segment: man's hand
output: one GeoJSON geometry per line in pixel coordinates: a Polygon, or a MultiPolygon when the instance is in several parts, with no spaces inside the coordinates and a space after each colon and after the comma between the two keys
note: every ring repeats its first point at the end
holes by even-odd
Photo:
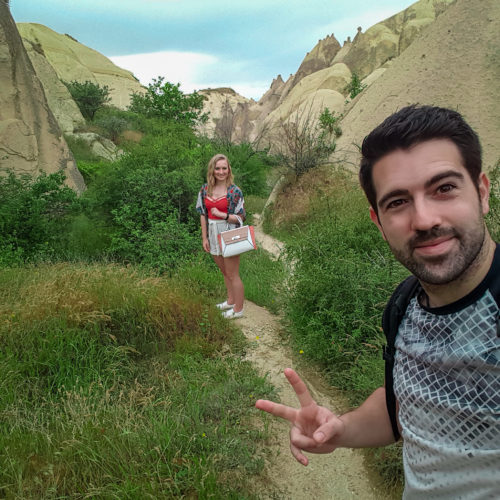
{"type": "Polygon", "coordinates": [[[289,368],[283,372],[297,395],[300,405],[299,409],[294,408],[266,400],[258,400],[254,406],[271,414],[288,420],[292,425],[290,432],[290,449],[297,461],[304,465],[308,465],[308,459],[301,451],[316,453],[329,453],[336,450],[338,438],[344,431],[344,424],[342,420],[326,408],[318,405],[312,398],[305,384],[300,378],[296,372],[289,368]]]}

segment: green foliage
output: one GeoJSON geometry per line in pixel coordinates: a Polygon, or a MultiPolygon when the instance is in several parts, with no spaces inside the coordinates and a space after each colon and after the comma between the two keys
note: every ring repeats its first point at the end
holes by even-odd
{"type": "Polygon", "coordinates": [[[349,92],[349,96],[352,100],[354,98],[365,89],[367,85],[362,83],[359,77],[356,73],[352,73],[351,79],[350,83],[346,86],[345,91],[349,92]]]}
{"type": "Polygon", "coordinates": [[[105,85],[101,87],[100,85],[89,81],[81,82],[75,81],[67,82],[63,81],[73,99],[77,104],[84,118],[88,120],[92,120],[97,110],[101,108],[110,101],[108,87],[105,85]]]}
{"type": "Polygon", "coordinates": [[[394,287],[408,273],[394,259],[374,224],[370,220],[366,203],[360,189],[353,183],[342,193],[320,199],[311,209],[313,214],[304,230],[295,229],[295,238],[287,247],[289,259],[295,262],[295,271],[291,280],[292,292],[288,310],[292,324],[294,341],[305,354],[326,368],[336,386],[353,391],[360,401],[383,382],[383,363],[379,352],[384,338],[379,326],[382,308],[394,287]]]}
{"type": "Polygon", "coordinates": [[[156,117],[165,120],[172,120],[189,126],[193,126],[200,122],[204,123],[209,117],[202,112],[203,108],[204,97],[196,92],[186,95],[180,90],[180,84],[173,84],[169,82],[164,82],[164,77],[158,77],[157,79],[153,79],[153,83],[149,84],[145,93],[133,93],[131,99],[130,110],[148,117],[156,117]]]}
{"type": "Polygon", "coordinates": [[[486,218],[489,230],[492,237],[496,242],[500,242],[500,159],[493,169],[489,173],[491,185],[490,186],[490,201],[489,199],[490,210],[486,218]]]}
{"type": "MultiPolygon", "coordinates": [[[[297,177],[314,168],[325,164],[330,156],[335,150],[335,126],[333,137],[329,132],[329,126],[327,122],[325,126],[313,116],[312,107],[305,111],[298,111],[286,121],[281,122],[274,134],[273,141],[273,148],[276,152],[277,161],[297,177]]],[[[325,116],[325,110],[322,115],[325,116]]]]}
{"type": "Polygon", "coordinates": [[[43,174],[34,180],[28,176],[17,176],[13,173],[9,173],[6,177],[0,177],[0,255],[0,259],[6,263],[38,257],[48,257],[61,248],[65,226],[69,216],[76,207],[76,195],[71,189],[64,185],[64,175],[60,173],[48,175],[43,174]]]}
{"type": "Polygon", "coordinates": [[[115,266],[62,265],[0,270],[0,374],[0,439],[0,496],[8,498],[65,498],[87,496],[107,498],[186,498],[194,495],[203,498],[248,498],[253,477],[264,465],[262,453],[256,446],[266,435],[256,427],[253,405],[255,394],[270,394],[270,387],[241,357],[231,326],[214,307],[204,301],[204,293],[185,293],[190,285],[177,276],[176,282],[155,278],[132,269],[115,266]],[[230,348],[223,357],[218,354],[222,345],[230,348]]]}
{"type": "Polygon", "coordinates": [[[107,217],[107,223],[113,226],[110,249],[118,259],[144,264],[162,271],[174,267],[178,261],[188,257],[199,248],[199,217],[194,209],[197,193],[203,181],[199,165],[193,159],[197,139],[188,127],[173,123],[164,123],[161,136],[147,136],[133,151],[123,157],[109,169],[102,169],[84,196],[87,214],[100,213],[107,217]]]}
{"type": "Polygon", "coordinates": [[[99,160],[99,158],[93,152],[91,147],[83,138],[72,135],[65,135],[64,137],[68,146],[72,153],[79,167],[80,162],[95,162],[99,160]]]}
{"type": "Polygon", "coordinates": [[[343,115],[336,115],[335,112],[330,112],[329,108],[326,107],[320,115],[319,118],[319,124],[320,128],[331,136],[338,138],[342,135],[342,131],[340,127],[339,122],[343,115]]]}
{"type": "Polygon", "coordinates": [[[116,142],[122,132],[128,128],[129,122],[124,118],[114,115],[107,115],[95,120],[94,124],[98,126],[102,135],[103,135],[112,141],[116,142]]]}

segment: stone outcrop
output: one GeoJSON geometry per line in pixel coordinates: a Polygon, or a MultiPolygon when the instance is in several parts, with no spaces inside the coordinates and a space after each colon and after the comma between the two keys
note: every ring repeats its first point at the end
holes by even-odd
{"type": "Polygon", "coordinates": [[[85,120],[76,104],[65,85],[61,82],[54,69],[44,56],[43,49],[38,45],[34,44],[30,41],[24,40],[24,45],[37,75],[44,89],[48,104],[64,134],[72,134],[85,120]]]}
{"type": "MultiPolygon", "coordinates": [[[[239,121],[235,119],[238,108],[242,106],[245,110],[250,103],[255,103],[255,101],[246,98],[238,94],[231,88],[218,88],[216,89],[205,89],[197,92],[205,97],[204,108],[204,112],[209,113],[209,118],[207,122],[198,126],[199,132],[208,136],[217,136],[229,140],[237,140],[234,138],[242,136],[242,127],[247,134],[246,124],[242,122],[240,117],[239,121]]],[[[242,114],[241,109],[239,114],[242,114]]]]}
{"type": "Polygon", "coordinates": [[[371,27],[364,34],[359,27],[348,54],[342,59],[350,68],[352,72],[357,74],[362,79],[388,61],[397,57],[419,36],[423,29],[432,23],[454,0],[420,0],[403,11],[371,27]]]}
{"type": "Polygon", "coordinates": [[[25,44],[28,43],[39,50],[54,69],[60,79],[64,81],[90,81],[101,86],[108,86],[112,104],[124,110],[130,103],[130,95],[134,92],[141,92],[145,90],[132,73],[113,64],[108,58],[96,51],[80,43],[68,35],[60,34],[43,25],[32,23],[18,23],[17,26],[25,44]]]}
{"type": "Polygon", "coordinates": [[[0,171],[10,170],[20,174],[35,176],[43,172],[48,174],[63,171],[66,176],[66,183],[78,192],[83,191],[85,187],[83,179],[77,168],[73,157],[64,139],[60,128],[47,102],[44,90],[34,70],[6,2],[0,0],[0,171]]]}
{"type": "MultiPolygon", "coordinates": [[[[284,82],[280,75],[274,80],[269,90],[257,103],[251,102],[241,103],[231,111],[232,115],[231,121],[238,124],[238,130],[233,130],[232,139],[238,141],[244,140],[253,141],[294,114],[303,114],[305,109],[318,115],[327,106],[332,112],[343,113],[352,107],[353,103],[349,102],[347,86],[351,80],[352,74],[356,73],[366,86],[372,85],[409,46],[455,0],[420,0],[403,11],[373,26],[364,33],[360,27],[354,40],[347,39],[342,47],[332,34],[320,41],[305,57],[296,73],[284,82]],[[239,120],[234,120],[235,114],[239,120]]],[[[209,110],[216,116],[221,113],[213,107],[217,105],[212,101],[209,110]]]]}
{"type": "Polygon", "coordinates": [[[341,49],[341,46],[332,33],[324,39],[318,41],[318,42],[311,52],[306,55],[295,75],[292,84],[292,88],[296,85],[305,77],[311,74],[329,67],[332,64],[335,57],[341,49]]]}
{"type": "Polygon", "coordinates": [[[385,71],[373,84],[357,96],[341,123],[343,134],[338,140],[335,158],[344,165],[357,169],[359,162],[359,150],[355,145],[360,145],[364,136],[387,116],[408,104],[417,103],[443,106],[458,110],[478,133],[483,147],[485,168],[491,168],[500,158],[500,88],[498,84],[500,77],[500,3],[496,0],[457,0],[425,30],[425,35],[414,41],[385,71]]]}

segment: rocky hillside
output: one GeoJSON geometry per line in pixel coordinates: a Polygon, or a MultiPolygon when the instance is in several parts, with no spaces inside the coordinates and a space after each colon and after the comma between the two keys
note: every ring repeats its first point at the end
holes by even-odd
{"type": "Polygon", "coordinates": [[[500,75],[500,2],[496,0],[458,0],[426,28],[425,34],[414,41],[373,84],[362,92],[348,108],[341,125],[344,133],[337,143],[336,158],[344,164],[358,165],[358,149],[355,145],[360,144],[364,136],[389,114],[408,104],[414,103],[429,104],[450,107],[461,112],[479,134],[484,152],[485,168],[492,167],[500,157],[500,87],[498,83],[500,75]]]}
{"type": "Polygon", "coordinates": [[[36,74],[6,3],[0,1],[0,52],[1,56],[0,73],[0,172],[6,169],[35,176],[42,172],[51,173],[63,171],[67,177],[66,183],[80,193],[85,187],[83,179],[68,148],[56,119],[49,106],[44,89],[36,74]]]}
{"type": "Polygon", "coordinates": [[[250,102],[243,106],[228,107],[213,114],[214,123],[211,130],[217,130],[216,123],[220,120],[228,122],[227,115],[238,117],[238,129],[233,130],[233,139],[254,141],[291,117],[309,113],[316,114],[326,107],[333,111],[342,114],[346,112],[347,92],[346,88],[354,73],[368,86],[378,79],[391,64],[404,53],[408,48],[455,0],[420,0],[403,11],[373,26],[364,33],[360,27],[354,40],[347,39],[341,46],[333,34],[320,41],[305,57],[295,74],[290,76],[285,83],[280,75],[273,82],[268,92],[257,102],[250,102]]]}
{"type": "Polygon", "coordinates": [[[77,80],[83,82],[87,80],[102,85],[107,85],[110,91],[111,103],[120,108],[124,109],[129,105],[131,92],[141,92],[143,88],[139,82],[132,73],[116,66],[107,58],[98,52],[80,43],[69,35],[65,34],[60,34],[43,25],[31,23],[18,23],[17,27],[25,45],[45,58],[55,71],[60,80],[69,81],[77,80]]]}

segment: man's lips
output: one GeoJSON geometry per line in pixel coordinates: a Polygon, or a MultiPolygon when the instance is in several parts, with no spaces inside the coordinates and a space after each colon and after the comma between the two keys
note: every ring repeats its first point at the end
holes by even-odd
{"type": "Polygon", "coordinates": [[[441,254],[446,252],[450,249],[453,244],[454,240],[454,236],[447,236],[445,237],[438,238],[424,242],[421,242],[413,245],[414,251],[420,254],[427,255],[436,255],[441,254]]]}

